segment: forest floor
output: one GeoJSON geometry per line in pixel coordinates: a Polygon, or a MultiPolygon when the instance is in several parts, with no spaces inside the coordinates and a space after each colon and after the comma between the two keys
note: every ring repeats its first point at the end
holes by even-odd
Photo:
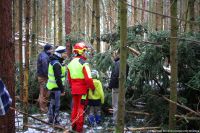
{"type": "MultiPolygon", "coordinates": [[[[34,119],[29,117],[28,120],[28,129],[25,131],[22,130],[23,126],[23,115],[16,112],[15,122],[16,132],[17,133],[42,133],[51,132],[56,133],[63,132],[63,130],[57,129],[54,128],[46,124],[34,119]]],[[[94,125],[93,127],[89,126],[89,124],[87,121],[87,115],[85,115],[84,132],[85,133],[103,133],[101,132],[107,133],[105,132],[111,133],[114,128],[114,124],[113,126],[111,122],[111,117],[105,117],[102,122],[101,125],[94,125]]],[[[69,114],[65,112],[61,112],[60,115],[60,126],[64,127],[66,129],[70,129],[70,116],[69,114]]],[[[48,121],[47,114],[32,114],[32,116],[33,116],[47,122],[48,121]]],[[[127,131],[126,133],[131,133],[127,131]]]]}

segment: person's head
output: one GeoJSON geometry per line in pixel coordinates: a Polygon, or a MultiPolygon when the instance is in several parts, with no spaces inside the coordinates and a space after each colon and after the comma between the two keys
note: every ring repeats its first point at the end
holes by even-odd
{"type": "Polygon", "coordinates": [[[54,54],[58,56],[59,57],[64,59],[68,57],[66,49],[66,47],[62,46],[58,46],[55,50],[54,54]]]}
{"type": "Polygon", "coordinates": [[[83,42],[78,42],[80,43],[76,43],[73,48],[73,52],[78,56],[81,56],[86,57],[86,53],[87,47],[85,43],[83,42]]]}
{"type": "Polygon", "coordinates": [[[99,74],[97,70],[92,70],[91,73],[93,79],[98,79],[99,78],[99,74]]]}
{"type": "Polygon", "coordinates": [[[47,43],[44,47],[44,51],[48,54],[52,54],[53,52],[53,46],[47,43]]]}
{"type": "Polygon", "coordinates": [[[120,58],[120,49],[116,49],[118,50],[114,51],[113,56],[114,60],[120,58]]]}

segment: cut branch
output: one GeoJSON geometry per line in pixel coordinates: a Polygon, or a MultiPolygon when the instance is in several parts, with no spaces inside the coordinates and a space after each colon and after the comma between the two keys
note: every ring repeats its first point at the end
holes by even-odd
{"type": "Polygon", "coordinates": [[[175,115],[175,117],[180,118],[187,120],[200,120],[200,117],[190,117],[183,115],[175,115]]]}
{"type": "Polygon", "coordinates": [[[141,53],[133,48],[132,48],[128,46],[126,46],[134,55],[139,56],[141,53]]]}
{"type": "Polygon", "coordinates": [[[126,111],[126,113],[136,114],[137,115],[145,115],[149,116],[152,115],[152,114],[145,112],[132,111],[126,111]]]}
{"type": "Polygon", "coordinates": [[[175,104],[180,107],[181,107],[197,115],[198,116],[200,116],[200,113],[197,112],[184,105],[182,105],[178,103],[171,100],[164,96],[162,96],[163,98],[169,102],[171,102],[175,104]]]}
{"type": "MultiPolygon", "coordinates": [[[[128,128],[124,128],[124,131],[133,131],[131,132],[136,131],[142,131],[153,130],[157,130],[162,128],[158,127],[145,127],[135,128],[129,127],[131,128],[126,127],[128,128]]],[[[112,131],[116,129],[113,128],[108,128],[107,131],[112,131]]]]}
{"type": "Polygon", "coordinates": [[[39,121],[50,126],[51,127],[64,130],[65,131],[69,130],[65,128],[66,127],[55,125],[49,124],[49,123],[45,121],[30,115],[26,113],[12,107],[10,107],[10,109],[18,112],[24,115],[28,115],[27,116],[39,121]]]}

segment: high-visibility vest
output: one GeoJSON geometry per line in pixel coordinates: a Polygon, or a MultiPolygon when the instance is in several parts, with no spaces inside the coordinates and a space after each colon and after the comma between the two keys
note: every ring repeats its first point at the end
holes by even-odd
{"type": "Polygon", "coordinates": [[[63,86],[66,78],[66,67],[62,65],[61,65],[59,61],[55,60],[56,61],[53,61],[49,63],[48,72],[48,81],[46,87],[49,89],[47,90],[52,90],[54,88],[58,88],[58,86],[55,79],[53,67],[57,62],[61,67],[61,78],[63,86]]]}
{"type": "MultiPolygon", "coordinates": [[[[84,62],[85,61],[79,58],[75,58],[68,64],[68,68],[70,72],[71,79],[84,79],[84,76],[83,71],[82,71],[84,66],[86,66],[86,69],[89,69],[89,64],[84,62]]],[[[87,71],[88,73],[91,71],[87,71]]]]}

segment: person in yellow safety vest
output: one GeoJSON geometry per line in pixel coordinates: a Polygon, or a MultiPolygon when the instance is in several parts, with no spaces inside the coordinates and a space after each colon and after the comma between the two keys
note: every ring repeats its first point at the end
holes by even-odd
{"type": "Polygon", "coordinates": [[[58,115],[59,117],[60,101],[60,96],[62,96],[65,94],[64,89],[64,83],[66,79],[66,68],[64,63],[63,65],[63,62],[67,56],[66,48],[63,46],[58,46],[55,50],[54,54],[51,56],[50,57],[50,61],[48,69],[48,79],[47,84],[46,86],[50,93],[50,103],[48,111],[48,122],[51,124],[59,124],[58,115]]]}
{"type": "Polygon", "coordinates": [[[104,92],[103,90],[101,81],[99,79],[99,74],[97,70],[92,70],[91,74],[92,76],[95,88],[95,90],[93,91],[89,89],[88,98],[89,111],[89,115],[88,120],[90,125],[93,126],[96,124],[100,124],[101,120],[101,104],[104,104],[104,92]]]}
{"type": "Polygon", "coordinates": [[[77,132],[83,132],[84,114],[84,110],[87,97],[88,90],[90,87],[93,91],[95,89],[91,75],[91,71],[89,67],[89,65],[86,61],[86,53],[87,47],[85,43],[83,42],[78,42],[80,43],[76,43],[73,48],[73,51],[76,55],[68,65],[68,78],[69,84],[71,88],[72,100],[72,110],[71,117],[72,129],[77,132]]]}

